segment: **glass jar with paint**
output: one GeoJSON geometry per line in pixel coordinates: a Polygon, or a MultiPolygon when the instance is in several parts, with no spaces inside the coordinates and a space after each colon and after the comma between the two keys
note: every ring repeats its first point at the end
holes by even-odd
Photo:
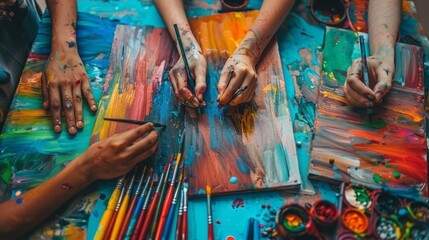
{"type": "Polygon", "coordinates": [[[360,236],[365,236],[369,225],[369,221],[368,218],[365,213],[361,210],[354,208],[347,208],[341,217],[343,226],[354,233],[358,234],[360,236]]]}
{"type": "Polygon", "coordinates": [[[380,218],[379,218],[377,222],[374,230],[376,238],[376,239],[389,240],[397,240],[402,239],[402,229],[403,227],[401,223],[396,220],[382,217],[380,218]]]}
{"type": "Polygon", "coordinates": [[[388,192],[382,191],[378,191],[375,195],[375,210],[379,216],[386,217],[397,216],[400,209],[402,208],[402,204],[401,200],[397,197],[393,195],[388,192]]]}
{"type": "Polygon", "coordinates": [[[306,208],[298,204],[287,204],[282,207],[278,212],[276,218],[276,229],[278,233],[278,237],[281,239],[320,239],[320,236],[316,229],[312,218],[306,208]]]}
{"type": "Polygon", "coordinates": [[[409,216],[413,222],[427,224],[429,223],[429,206],[427,203],[419,201],[413,201],[408,204],[407,207],[406,206],[409,216]]]}
{"type": "Polygon", "coordinates": [[[331,202],[324,200],[317,200],[313,205],[310,211],[311,214],[316,224],[323,227],[328,227],[332,228],[333,227],[337,224],[339,216],[339,212],[337,206],[331,202]]]}

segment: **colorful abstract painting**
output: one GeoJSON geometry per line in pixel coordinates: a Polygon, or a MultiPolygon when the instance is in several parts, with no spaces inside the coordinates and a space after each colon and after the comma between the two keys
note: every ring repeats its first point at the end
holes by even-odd
{"type": "MultiPolygon", "coordinates": [[[[64,168],[66,164],[88,148],[95,117],[84,103],[85,128],[74,137],[69,135],[66,130],[59,134],[53,133],[50,115],[42,107],[43,101],[41,93],[40,83],[43,69],[50,52],[51,22],[49,14],[45,14],[39,28],[38,33],[25,66],[0,139],[0,163],[7,162],[11,165],[12,178],[6,194],[13,198],[26,191],[37,186],[51,177],[64,168]]],[[[79,13],[78,18],[77,39],[80,54],[91,82],[91,86],[96,100],[100,99],[108,62],[114,31],[116,27],[116,22],[111,21],[87,14],[79,13]]],[[[82,239],[86,231],[89,216],[94,205],[99,197],[98,193],[89,189],[68,205],[69,208],[60,210],[39,229],[34,239],[49,238],[59,235],[82,239]]]]}
{"type": "Polygon", "coordinates": [[[298,187],[301,182],[299,172],[292,129],[287,102],[282,70],[277,45],[273,43],[258,66],[258,74],[259,84],[254,102],[234,108],[219,109],[216,102],[217,92],[216,86],[224,62],[247,31],[257,12],[232,13],[209,16],[191,20],[191,25],[208,61],[207,90],[204,96],[207,106],[201,109],[201,115],[197,118],[192,118],[175,102],[168,78],[168,71],[176,62],[178,57],[168,32],[164,29],[121,26],[117,28],[98,117],[93,131],[93,142],[132,126],[125,124],[102,121],[104,117],[154,121],[168,125],[165,131],[160,131],[160,147],[153,158],[156,164],[162,164],[169,160],[171,154],[178,150],[178,132],[186,128],[184,156],[187,178],[189,182],[192,195],[202,193],[206,185],[211,185],[215,194],[230,193],[244,191],[291,187],[298,187]]]}
{"type": "Polygon", "coordinates": [[[322,82],[319,91],[318,105],[315,124],[315,136],[312,143],[310,176],[326,179],[359,183],[371,187],[385,187],[401,193],[416,192],[427,193],[427,172],[423,74],[423,53],[420,47],[398,43],[396,50],[396,70],[392,89],[384,98],[383,102],[373,108],[374,116],[370,123],[365,109],[351,107],[343,93],[343,87],[346,71],[353,59],[360,57],[358,35],[354,32],[327,27],[325,35],[322,82]]]}

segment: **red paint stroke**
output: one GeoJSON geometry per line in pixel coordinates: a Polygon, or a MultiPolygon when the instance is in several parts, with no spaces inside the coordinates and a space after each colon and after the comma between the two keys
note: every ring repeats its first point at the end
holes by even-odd
{"type": "Polygon", "coordinates": [[[232,206],[233,209],[241,207],[244,207],[244,200],[240,198],[238,198],[234,200],[231,206],[232,206]]]}

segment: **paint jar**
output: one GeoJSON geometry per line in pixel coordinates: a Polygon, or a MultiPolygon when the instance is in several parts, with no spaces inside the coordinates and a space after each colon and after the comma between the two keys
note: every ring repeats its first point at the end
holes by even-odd
{"type": "Polygon", "coordinates": [[[344,197],[346,201],[349,205],[359,209],[364,210],[368,209],[372,206],[371,195],[370,191],[364,187],[361,187],[352,185],[348,185],[345,190],[344,193],[344,197]]]}
{"type": "Polygon", "coordinates": [[[419,223],[423,223],[427,224],[429,221],[429,205],[423,202],[417,201],[413,202],[411,202],[407,207],[408,213],[411,219],[415,222],[419,223]]]}
{"type": "Polygon", "coordinates": [[[342,216],[342,223],[344,227],[358,234],[364,234],[368,228],[368,224],[369,224],[368,218],[363,211],[353,208],[347,208],[342,216]]]}
{"type": "Polygon", "coordinates": [[[306,208],[298,204],[289,204],[283,206],[278,212],[276,218],[276,229],[278,233],[278,237],[281,239],[289,238],[304,239],[319,239],[320,237],[310,216],[306,208]]]}
{"type": "Polygon", "coordinates": [[[429,228],[425,228],[425,227],[419,224],[415,224],[417,225],[413,225],[410,229],[409,235],[409,239],[415,240],[419,239],[429,239],[429,228]]]}
{"type": "Polygon", "coordinates": [[[318,21],[323,23],[329,26],[337,26],[342,23],[343,23],[346,17],[346,13],[347,9],[344,1],[340,0],[312,0],[310,3],[310,12],[318,21]]]}
{"type": "Polygon", "coordinates": [[[221,0],[222,10],[223,12],[234,11],[244,11],[247,9],[248,1],[249,0],[221,0]]]}
{"type": "Polygon", "coordinates": [[[336,205],[328,201],[324,200],[319,200],[314,203],[312,208],[311,208],[310,212],[313,217],[313,221],[320,226],[327,227],[332,227],[336,225],[339,217],[339,213],[338,209],[336,205]]]}
{"type": "Polygon", "coordinates": [[[402,233],[402,231],[399,224],[395,221],[393,219],[389,219],[381,217],[377,222],[375,228],[375,234],[378,240],[379,239],[387,239],[392,240],[401,239],[402,233]]]}
{"type": "Polygon", "coordinates": [[[401,203],[398,197],[395,196],[387,192],[380,192],[379,194],[378,192],[375,202],[375,209],[379,215],[383,216],[384,217],[388,217],[392,215],[397,215],[399,210],[401,207],[401,203]]]}
{"type": "Polygon", "coordinates": [[[361,239],[357,237],[356,234],[350,233],[346,233],[344,234],[340,235],[342,236],[338,236],[338,240],[359,240],[361,239]]]}

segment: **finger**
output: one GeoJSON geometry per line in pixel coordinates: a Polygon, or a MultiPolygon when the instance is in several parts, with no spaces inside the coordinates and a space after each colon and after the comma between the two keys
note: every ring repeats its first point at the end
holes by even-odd
{"type": "Polygon", "coordinates": [[[159,137],[158,133],[154,130],[152,130],[143,138],[127,148],[128,154],[129,152],[130,159],[135,157],[145,152],[150,150],[153,147],[158,145],[158,137],[159,137]]]}
{"type": "Polygon", "coordinates": [[[359,107],[372,107],[374,104],[374,102],[361,95],[351,88],[348,88],[346,92],[345,91],[347,99],[352,103],[352,105],[359,107]]]}
{"type": "Polygon", "coordinates": [[[255,92],[258,84],[257,80],[255,81],[254,81],[252,86],[249,89],[249,91],[250,95],[249,93],[246,99],[245,98],[243,102],[248,102],[252,101],[255,95],[255,92]]]}
{"type": "Polygon", "coordinates": [[[225,67],[224,65],[224,68],[221,73],[217,86],[218,93],[217,100],[218,102],[220,98],[223,95],[225,90],[229,85],[233,76],[235,75],[233,69],[230,67],[225,67]]]}
{"type": "Polygon", "coordinates": [[[187,105],[195,108],[199,107],[200,104],[199,101],[192,93],[188,88],[184,87],[179,90],[180,95],[184,98],[184,102],[183,103],[187,105]]]}
{"type": "Polygon", "coordinates": [[[61,132],[61,107],[60,92],[58,84],[56,81],[51,81],[48,87],[49,95],[49,106],[51,114],[52,120],[52,126],[54,131],[58,133],[61,132]]]}
{"type": "Polygon", "coordinates": [[[378,103],[380,103],[382,99],[389,90],[390,92],[392,79],[388,74],[387,76],[386,72],[382,69],[380,68],[377,72],[378,83],[374,86],[375,100],[378,103]]]}
{"type": "Polygon", "coordinates": [[[86,100],[91,111],[95,112],[96,110],[97,112],[97,104],[94,97],[90,86],[90,82],[86,73],[85,73],[81,75],[82,79],[76,80],[74,84],[75,84],[75,88],[76,86],[81,84],[81,88],[84,96],[86,100]]]}
{"type": "Polygon", "coordinates": [[[252,72],[253,73],[247,73],[241,86],[240,85],[240,89],[242,89],[247,88],[243,91],[242,91],[240,95],[235,95],[236,93],[233,95],[233,98],[230,103],[229,105],[231,106],[235,106],[245,102],[245,100],[249,98],[249,96],[252,96],[252,91],[250,90],[254,90],[255,84],[256,83],[255,79],[256,75],[252,72]],[[235,96],[237,97],[234,98],[234,95],[235,96]]]}
{"type": "Polygon", "coordinates": [[[154,154],[158,147],[158,142],[155,143],[155,144],[150,147],[150,148],[136,156],[131,159],[131,163],[135,165],[136,164],[146,159],[152,155],[154,154]]]}
{"type": "Polygon", "coordinates": [[[235,70],[234,75],[231,79],[230,83],[221,96],[220,95],[219,102],[219,106],[224,106],[228,104],[234,94],[242,84],[244,79],[246,76],[246,72],[244,71],[236,71],[235,70]]]}
{"type": "Polygon", "coordinates": [[[49,96],[48,85],[49,83],[47,79],[48,79],[46,75],[48,74],[45,71],[44,74],[42,76],[41,83],[41,87],[43,99],[43,108],[46,110],[50,109],[49,108],[49,96]]]}
{"type": "Polygon", "coordinates": [[[349,76],[355,76],[359,78],[360,79],[361,77],[362,63],[361,59],[357,59],[353,61],[351,66],[348,68],[347,73],[347,78],[349,78],[349,76]]]}
{"type": "Polygon", "coordinates": [[[177,80],[178,81],[175,75],[177,75],[176,73],[177,71],[173,68],[169,73],[169,78],[171,85],[173,89],[174,95],[177,100],[182,103],[184,102],[184,98],[181,96],[180,96],[177,84],[177,80]]]}
{"type": "Polygon", "coordinates": [[[128,144],[130,144],[134,142],[138,139],[140,138],[147,133],[151,132],[154,128],[153,123],[147,123],[132,129],[123,133],[119,134],[118,137],[122,138],[128,144]]]}
{"type": "Polygon", "coordinates": [[[202,103],[205,107],[205,101],[204,103],[203,95],[206,90],[207,86],[206,85],[206,68],[205,64],[200,64],[202,65],[197,65],[197,66],[194,73],[196,82],[195,91],[196,96],[200,103],[202,103]]]}
{"type": "Polygon", "coordinates": [[[366,98],[370,101],[374,101],[375,97],[374,92],[360,80],[357,75],[350,75],[346,80],[346,87],[349,89],[347,90],[352,89],[353,91],[366,98]]]}
{"type": "Polygon", "coordinates": [[[78,85],[73,87],[73,97],[74,107],[74,111],[76,122],[76,127],[80,129],[81,129],[84,127],[84,123],[83,108],[82,101],[81,86],[80,84],[78,85]]]}
{"type": "Polygon", "coordinates": [[[62,103],[64,114],[65,114],[66,122],[69,134],[74,135],[77,133],[76,128],[76,121],[75,121],[73,96],[72,93],[71,86],[67,84],[61,87],[62,97],[62,103]]]}

